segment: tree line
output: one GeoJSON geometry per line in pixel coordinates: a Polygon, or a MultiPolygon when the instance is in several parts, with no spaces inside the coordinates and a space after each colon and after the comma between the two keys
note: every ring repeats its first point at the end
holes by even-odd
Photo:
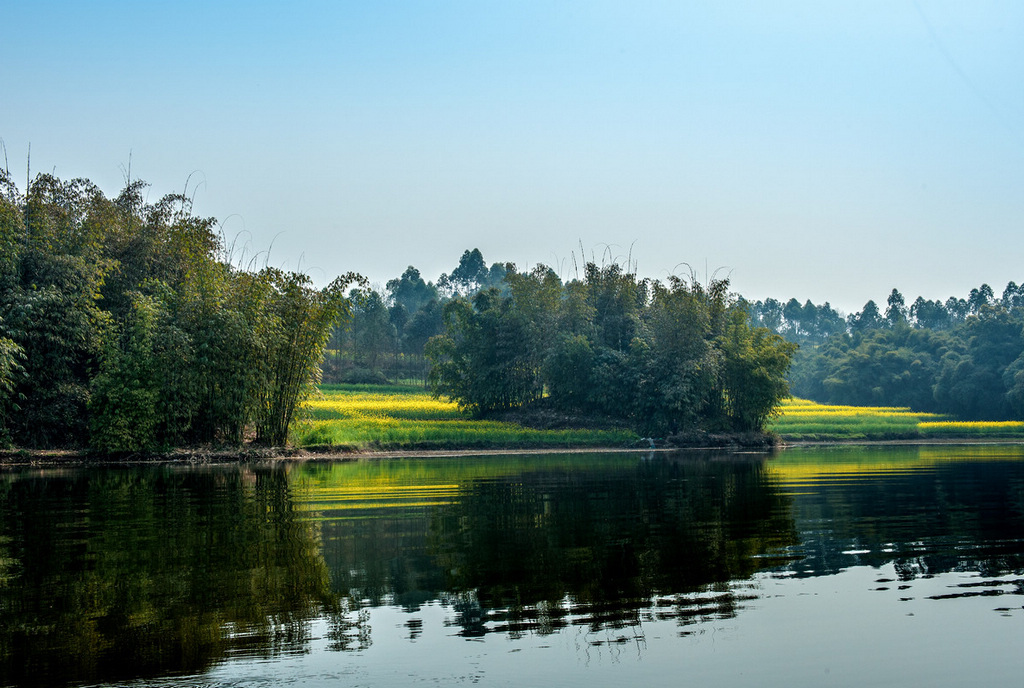
{"type": "MultiPolygon", "coordinates": [[[[787,376],[792,394],[824,403],[907,406],[916,410],[946,413],[962,419],[1024,419],[1024,286],[1011,281],[999,294],[985,283],[965,296],[932,301],[921,296],[910,302],[895,288],[882,306],[869,300],[860,311],[846,316],[828,303],[731,298],[730,308],[746,311],[752,331],[763,328],[798,346],[787,376]]],[[[465,251],[455,270],[430,283],[412,266],[378,292],[363,286],[352,300],[353,320],[337,329],[331,341],[345,364],[324,375],[351,381],[381,381],[406,376],[427,379],[433,362],[449,365],[447,358],[423,355],[430,337],[445,335],[460,343],[473,327],[485,332],[473,318],[489,310],[496,322],[509,320],[518,307],[512,285],[529,277],[498,263],[487,265],[478,249],[465,251]],[[496,288],[499,296],[478,297],[481,292],[496,288]]],[[[496,401],[475,392],[466,398],[466,407],[480,413],[511,405],[499,400],[506,397],[529,402],[541,388],[551,395],[549,401],[562,409],[599,415],[612,407],[635,419],[645,415],[636,402],[624,403],[639,388],[635,382],[611,374],[608,353],[629,351],[621,342],[610,346],[611,334],[593,335],[610,327],[600,314],[581,340],[548,342],[552,332],[579,334],[565,314],[553,319],[543,308],[544,325],[528,336],[539,337],[541,352],[525,357],[528,382],[503,381],[511,389],[519,385],[528,392],[489,391],[496,401]],[[576,354],[587,362],[582,369],[573,361],[576,354]],[[576,389],[559,387],[578,380],[576,389]]],[[[554,310],[575,308],[573,301],[589,302],[597,315],[598,274],[607,269],[591,265],[583,276],[560,285],[560,295],[547,301],[554,310]]],[[[625,319],[639,323],[640,342],[649,336],[652,314],[643,305],[625,319]]],[[[647,281],[643,298],[653,301],[653,284],[647,281]]],[[[633,276],[634,285],[619,284],[622,294],[642,283],[633,276]]],[[[646,425],[650,431],[665,424],[655,421],[646,425]]],[[[513,356],[503,342],[502,355],[513,356]]],[[[501,378],[495,366],[489,374],[501,378]]],[[[454,391],[450,374],[447,390],[454,391]]],[[[442,381],[434,374],[435,388],[442,381]]]]}
{"type": "Polygon", "coordinates": [[[486,262],[478,249],[466,250],[455,269],[428,283],[412,265],[380,291],[352,272],[316,290],[306,275],[267,267],[234,265],[214,219],[196,216],[186,194],[172,194],[148,203],[145,182],[131,181],[112,199],[87,180],[38,175],[22,193],[5,171],[0,176],[0,442],[28,447],[87,447],[107,453],[157,450],[181,446],[243,443],[284,444],[300,404],[320,378],[362,382],[418,376],[470,412],[482,415],[540,401],[561,412],[607,417],[653,435],[699,430],[760,430],[788,391],[786,375],[795,346],[749,318],[748,304],[728,291],[728,280],[671,277],[665,283],[643,279],[621,265],[588,263],[576,278],[564,282],[545,265],[522,273],[512,264],[486,262]]]}
{"type": "Polygon", "coordinates": [[[348,292],[351,318],[337,325],[331,335],[324,364],[323,378],[325,382],[354,383],[383,383],[396,380],[427,382],[430,364],[423,354],[427,341],[444,331],[444,304],[457,296],[468,297],[483,289],[502,286],[506,273],[506,265],[498,263],[487,264],[478,248],[463,252],[457,266],[449,273],[442,273],[436,282],[424,280],[417,268],[410,266],[398,277],[388,280],[383,291],[363,284],[348,292]]]}
{"type": "Polygon", "coordinates": [[[360,279],[352,273],[340,277],[324,289],[315,289],[305,275],[271,268],[243,269],[232,265],[213,219],[194,216],[189,197],[175,193],[148,204],[143,181],[129,181],[116,197],[108,198],[89,180],[63,181],[53,175],[37,175],[22,194],[5,171],[0,176],[0,440],[26,447],[89,447],[102,452],[144,451],[198,444],[239,444],[246,440],[275,445],[284,444],[300,401],[318,379],[321,356],[332,327],[349,314],[345,290],[360,279]]]}
{"type": "Polygon", "coordinates": [[[547,265],[520,272],[513,263],[486,263],[479,249],[465,250],[455,269],[428,283],[412,265],[380,291],[364,285],[349,292],[352,317],[333,332],[324,365],[324,380],[344,382],[384,382],[412,374],[394,361],[418,361],[425,381],[436,395],[453,399],[472,415],[482,416],[538,404],[564,414],[604,419],[632,427],[642,434],[659,436],[690,431],[759,431],[788,392],[786,375],[795,346],[763,327],[751,326],[744,301],[728,291],[728,281],[713,279],[703,284],[693,276],[659,282],[641,278],[621,265],[588,262],[577,277],[565,282],[547,265]]]}
{"type": "Polygon", "coordinates": [[[514,264],[486,263],[479,249],[465,250],[455,269],[428,283],[412,265],[380,291],[364,285],[349,292],[352,317],[333,332],[325,361],[324,379],[345,382],[382,382],[408,375],[410,368],[392,367],[393,377],[385,373],[395,360],[420,361],[422,374],[435,394],[453,399],[471,414],[482,416],[537,404],[561,413],[610,420],[632,427],[642,434],[659,436],[690,431],[759,431],[788,392],[786,375],[795,346],[762,326],[751,326],[745,301],[728,291],[728,280],[710,279],[705,285],[692,276],[659,282],[641,278],[619,264],[586,263],[577,278],[564,281],[546,265],[520,272],[514,264]]]}
{"type": "Polygon", "coordinates": [[[861,405],[908,406],[915,410],[946,413],[965,420],[997,420],[1024,419],[1024,287],[1010,281],[999,295],[986,283],[970,291],[966,298],[951,296],[945,301],[916,298],[909,306],[900,291],[892,289],[883,310],[871,300],[858,312],[844,318],[827,303],[820,305],[791,299],[784,304],[771,298],[746,304],[753,321],[801,345],[794,357],[790,378],[793,394],[825,403],[861,405]]]}

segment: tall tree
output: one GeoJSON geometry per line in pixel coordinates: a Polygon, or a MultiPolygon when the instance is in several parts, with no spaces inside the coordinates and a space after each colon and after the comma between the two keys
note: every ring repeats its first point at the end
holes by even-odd
{"type": "Polygon", "coordinates": [[[907,323],[909,313],[903,296],[898,290],[894,288],[887,299],[887,308],[885,314],[885,319],[890,328],[907,323]]]}
{"type": "Polygon", "coordinates": [[[751,328],[742,310],[734,309],[731,313],[720,344],[723,353],[722,378],[725,414],[733,428],[739,430],[762,430],[769,419],[777,415],[782,401],[789,396],[788,372],[792,356],[797,348],[796,344],[788,342],[765,328],[751,328]]]}
{"type": "Polygon", "coordinates": [[[349,306],[343,291],[359,277],[350,273],[335,279],[329,286],[319,290],[313,289],[308,276],[266,268],[261,275],[270,285],[266,306],[268,314],[265,336],[260,341],[261,357],[266,363],[261,373],[261,383],[256,389],[256,406],[254,417],[256,442],[272,445],[283,445],[287,442],[289,428],[301,401],[308,395],[319,380],[321,360],[331,329],[338,320],[349,317],[349,306]]]}
{"type": "Polygon", "coordinates": [[[389,280],[385,285],[391,300],[394,304],[402,306],[409,316],[413,315],[421,308],[432,300],[438,298],[438,289],[431,283],[425,282],[416,268],[410,265],[399,278],[389,280]]]}
{"type": "Polygon", "coordinates": [[[376,290],[365,287],[352,290],[348,296],[352,307],[352,317],[348,325],[351,331],[356,361],[371,370],[376,370],[381,356],[385,354],[394,353],[397,342],[397,331],[391,321],[390,315],[382,297],[376,290]]]}
{"type": "Polygon", "coordinates": [[[785,375],[795,346],[764,328],[750,328],[747,310],[728,293],[728,280],[711,280],[708,284],[672,277],[665,283],[640,281],[619,265],[601,266],[587,264],[583,280],[563,285],[551,270],[543,266],[522,274],[509,265],[504,290],[490,289],[477,293],[472,302],[460,297],[445,306],[446,332],[428,341],[427,354],[434,364],[431,381],[435,394],[451,397],[465,408],[478,413],[511,408],[539,400],[545,388],[550,397],[544,402],[564,411],[588,413],[630,423],[641,433],[666,434],[699,429],[760,430],[788,391],[785,375]]]}
{"type": "Polygon", "coordinates": [[[879,328],[882,324],[883,320],[877,306],[873,300],[869,300],[865,305],[861,312],[849,317],[850,329],[854,332],[858,332],[862,333],[870,330],[879,328]]]}

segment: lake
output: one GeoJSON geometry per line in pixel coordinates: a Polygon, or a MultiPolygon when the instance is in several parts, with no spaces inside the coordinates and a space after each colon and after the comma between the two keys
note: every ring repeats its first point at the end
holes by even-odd
{"type": "Polygon", "coordinates": [[[204,466],[149,465],[55,469],[9,468],[0,473],[0,685],[251,686],[400,686],[426,684],[545,686],[699,685],[746,686],[1023,685],[1024,662],[1024,447],[1015,446],[793,448],[771,455],[697,452],[558,454],[204,466]]]}

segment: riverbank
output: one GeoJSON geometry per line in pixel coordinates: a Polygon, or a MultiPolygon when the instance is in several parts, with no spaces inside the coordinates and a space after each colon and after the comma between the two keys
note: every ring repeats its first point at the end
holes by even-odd
{"type": "Polygon", "coordinates": [[[52,450],[14,449],[0,451],[0,468],[12,467],[67,468],[95,466],[151,464],[184,465],[205,465],[280,462],[328,462],[390,459],[395,458],[447,458],[493,456],[517,456],[555,454],[600,454],[633,453],[645,455],[685,452],[761,452],[768,453],[802,448],[882,446],[1007,446],[1024,445],[1024,440],[999,438],[934,438],[926,439],[783,441],[771,447],[745,447],[737,445],[670,446],[646,447],[545,447],[455,448],[361,449],[328,446],[237,449],[181,449],[163,453],[140,453],[115,456],[97,454],[82,450],[52,450]]]}
{"type": "MultiPolygon", "coordinates": [[[[387,459],[389,458],[430,458],[557,454],[606,454],[630,452],[641,454],[677,452],[680,448],[634,448],[618,447],[538,448],[446,449],[362,450],[333,447],[286,447],[255,450],[177,450],[165,453],[133,454],[119,456],[99,455],[85,451],[69,450],[0,450],[0,467],[19,467],[30,466],[44,468],[104,465],[162,464],[181,465],[210,465],[228,463],[260,463],[272,461],[323,462],[387,459]]],[[[704,449],[722,449],[719,447],[708,447],[704,449]]]]}
{"type": "Polygon", "coordinates": [[[144,463],[200,464],[276,461],[332,461],[419,456],[426,457],[552,453],[701,450],[738,451],[768,451],[783,447],[845,445],[1024,444],[1024,423],[962,423],[901,408],[827,406],[792,399],[783,406],[780,417],[773,420],[770,433],[717,433],[695,432],[664,438],[645,438],[609,419],[568,416],[542,406],[512,411],[482,419],[468,419],[455,404],[434,398],[418,387],[339,385],[322,387],[321,395],[305,405],[306,418],[295,426],[290,447],[190,447],[158,452],[103,456],[83,450],[39,450],[19,449],[0,451],[0,466],[61,466],[144,463]]]}

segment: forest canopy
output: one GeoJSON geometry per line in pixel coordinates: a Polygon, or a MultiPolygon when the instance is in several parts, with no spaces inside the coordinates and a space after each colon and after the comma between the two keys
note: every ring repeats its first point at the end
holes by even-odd
{"type": "Polygon", "coordinates": [[[766,328],[751,326],[745,301],[729,291],[729,280],[670,277],[665,283],[643,279],[622,264],[587,262],[576,277],[566,282],[544,264],[522,272],[513,263],[487,265],[479,249],[465,250],[457,267],[434,282],[427,282],[413,265],[379,292],[365,286],[350,291],[352,319],[333,332],[324,366],[325,381],[356,383],[419,379],[437,395],[452,399],[473,416],[487,416],[525,407],[549,409],[569,418],[625,425],[644,435],[659,436],[696,431],[760,431],[788,393],[787,371],[796,346],[766,328]]]}

